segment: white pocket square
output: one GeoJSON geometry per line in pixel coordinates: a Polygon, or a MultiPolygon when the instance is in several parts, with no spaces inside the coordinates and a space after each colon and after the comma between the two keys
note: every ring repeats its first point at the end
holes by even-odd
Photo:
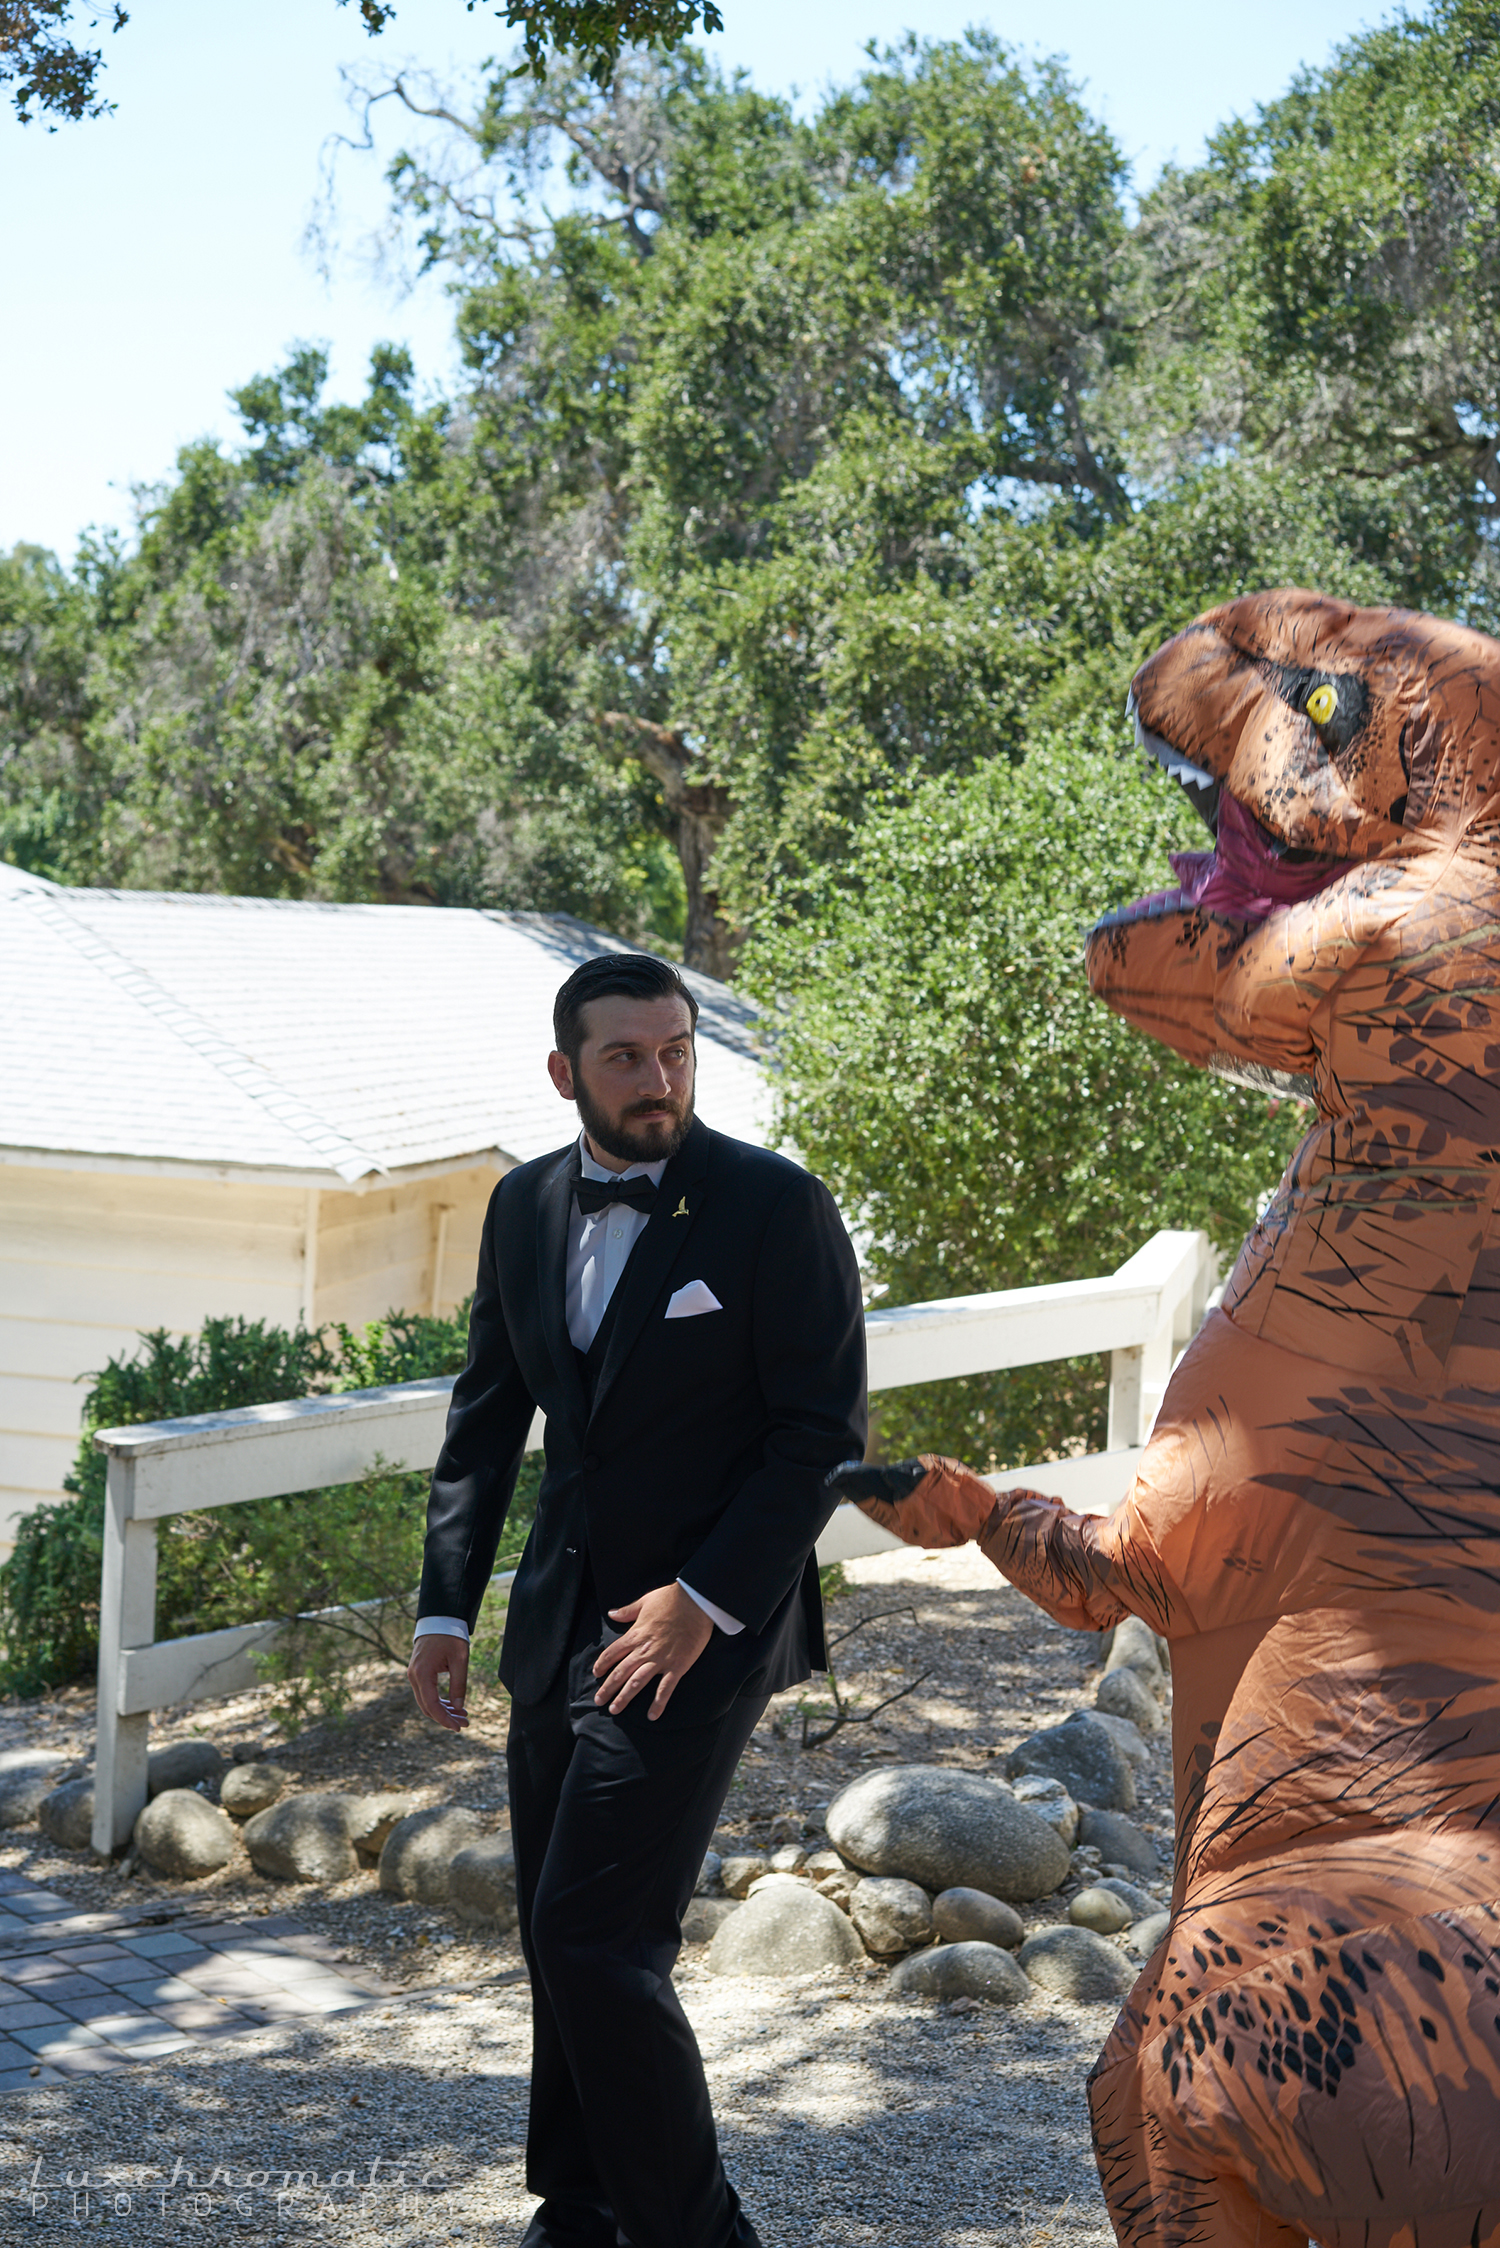
{"type": "Polygon", "coordinates": [[[722,1310],[722,1305],[705,1282],[695,1279],[673,1293],[669,1300],[664,1317],[669,1320],[688,1318],[722,1310]]]}

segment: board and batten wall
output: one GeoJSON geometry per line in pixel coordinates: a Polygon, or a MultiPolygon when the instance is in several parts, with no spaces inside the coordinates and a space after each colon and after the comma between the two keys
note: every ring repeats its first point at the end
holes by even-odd
{"type": "Polygon", "coordinates": [[[498,1174],[493,1163],[357,1194],[234,1181],[0,1164],[0,1558],[13,1542],[15,1521],[34,1506],[58,1498],[77,1445],[86,1379],[110,1357],[133,1351],[143,1330],[193,1333],[208,1317],[237,1316],[294,1326],[300,1314],[313,1327],[339,1320],[357,1327],[393,1309],[450,1311],[472,1290],[482,1218],[498,1174]]]}

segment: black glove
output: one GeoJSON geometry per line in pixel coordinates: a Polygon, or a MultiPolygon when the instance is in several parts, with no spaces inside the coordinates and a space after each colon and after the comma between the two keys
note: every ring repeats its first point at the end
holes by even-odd
{"type": "Polygon", "coordinates": [[[921,1459],[909,1459],[893,1463],[877,1464],[851,1460],[841,1464],[825,1475],[824,1488],[838,1490],[842,1497],[857,1503],[870,1498],[896,1504],[912,1493],[929,1472],[921,1459]]]}

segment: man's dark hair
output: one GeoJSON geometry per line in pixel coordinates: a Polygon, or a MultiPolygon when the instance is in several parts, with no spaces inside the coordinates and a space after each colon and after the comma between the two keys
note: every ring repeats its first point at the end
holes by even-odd
{"type": "Polygon", "coordinates": [[[699,1006],[675,965],[647,954],[611,953],[593,957],[579,966],[559,989],[554,1002],[554,1035],[556,1047],[575,1065],[584,1039],[583,1010],[591,1001],[615,995],[645,1000],[679,998],[686,1003],[692,1027],[696,1028],[699,1006]]]}

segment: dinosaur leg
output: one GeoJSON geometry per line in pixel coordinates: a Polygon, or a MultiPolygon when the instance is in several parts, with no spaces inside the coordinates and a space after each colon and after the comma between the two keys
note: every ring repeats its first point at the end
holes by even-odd
{"type": "Polygon", "coordinates": [[[1147,1987],[1158,1954],[1122,2012],[1088,2083],[1089,2101],[1096,2156],[1106,2203],[1121,2248],[1308,2248],[1308,2232],[1283,2222],[1259,2206],[1245,2182],[1185,2145],[1154,2110],[1156,2082],[1150,2054],[1150,2022],[1135,2000],[1147,1987]]]}
{"type": "Polygon", "coordinates": [[[1486,2248],[1500,2233],[1500,1909],[1479,1906],[1353,1930],[1332,1910],[1296,1927],[1190,1912],[1182,1916],[1130,2000],[1131,2033],[1112,2037],[1090,2086],[1096,2138],[1107,2201],[1125,2248],[1285,2248],[1312,2238],[1323,2248],[1486,2248]]]}

